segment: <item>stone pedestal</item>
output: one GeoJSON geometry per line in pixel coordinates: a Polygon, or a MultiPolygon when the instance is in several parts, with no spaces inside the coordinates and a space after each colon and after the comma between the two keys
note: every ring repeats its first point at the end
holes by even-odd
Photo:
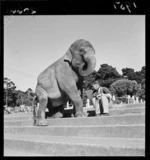
{"type": "Polygon", "coordinates": [[[139,103],[139,98],[137,97],[135,97],[135,102],[138,103],[139,103]]]}
{"type": "Polygon", "coordinates": [[[134,104],[135,102],[135,96],[132,96],[133,102],[134,104]]]}
{"type": "Polygon", "coordinates": [[[86,107],[90,107],[90,101],[91,100],[87,99],[86,107]]]}
{"type": "Polygon", "coordinates": [[[128,103],[129,105],[129,101],[131,97],[130,96],[129,94],[127,98],[128,98],[128,103]]]}
{"type": "Polygon", "coordinates": [[[113,95],[112,98],[113,101],[117,100],[115,99],[115,95],[113,95]]]}

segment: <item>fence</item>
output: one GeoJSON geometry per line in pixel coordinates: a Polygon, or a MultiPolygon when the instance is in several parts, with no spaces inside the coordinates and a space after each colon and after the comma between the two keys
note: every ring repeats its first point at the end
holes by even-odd
{"type": "Polygon", "coordinates": [[[126,104],[137,103],[144,103],[145,101],[136,96],[134,96],[130,97],[129,95],[125,97],[117,97],[113,96],[112,98],[112,102],[115,104],[119,104],[122,103],[126,104]]]}
{"type": "MultiPolygon", "coordinates": [[[[112,96],[111,102],[112,106],[114,104],[132,104],[141,103],[145,103],[145,101],[141,99],[139,99],[139,97],[134,96],[130,97],[129,95],[125,97],[118,97],[112,96]]],[[[93,106],[92,101],[91,99],[87,99],[86,106],[86,107],[90,107],[93,106]]]]}

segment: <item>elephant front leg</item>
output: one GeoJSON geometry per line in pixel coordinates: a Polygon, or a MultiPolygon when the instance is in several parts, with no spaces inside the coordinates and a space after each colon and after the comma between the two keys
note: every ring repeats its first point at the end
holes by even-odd
{"type": "Polygon", "coordinates": [[[47,93],[44,89],[39,86],[37,86],[36,89],[36,93],[38,97],[39,101],[39,105],[36,116],[36,125],[39,126],[47,126],[48,124],[48,123],[45,118],[45,110],[47,106],[48,101],[48,97],[47,93]]]}
{"type": "Polygon", "coordinates": [[[79,94],[78,95],[78,91],[76,92],[72,93],[74,92],[70,92],[69,97],[73,103],[75,107],[75,117],[87,117],[87,114],[83,112],[83,103],[81,98],[79,94]]]}

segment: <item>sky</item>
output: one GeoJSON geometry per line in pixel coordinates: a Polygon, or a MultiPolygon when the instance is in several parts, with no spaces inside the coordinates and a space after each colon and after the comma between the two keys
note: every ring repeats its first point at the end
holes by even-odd
{"type": "Polygon", "coordinates": [[[145,15],[63,15],[53,15],[39,16],[35,15],[33,16],[4,16],[4,76],[12,80],[15,84],[17,88],[15,89],[25,91],[30,87],[34,92],[37,82],[37,77],[44,69],[64,55],[72,43],[78,39],[84,39],[89,41],[93,46],[95,50],[96,62],[96,70],[100,69],[100,65],[106,63],[111,66],[116,68],[116,70],[122,75],[122,68],[132,68],[136,71],[140,71],[143,65],[145,66],[145,15]]]}

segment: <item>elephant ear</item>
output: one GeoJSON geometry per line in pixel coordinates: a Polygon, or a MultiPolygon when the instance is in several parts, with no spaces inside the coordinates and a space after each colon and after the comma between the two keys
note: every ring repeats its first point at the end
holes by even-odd
{"type": "Polygon", "coordinates": [[[72,59],[72,54],[70,50],[70,48],[66,53],[64,57],[64,61],[67,61],[71,63],[72,59]]]}

